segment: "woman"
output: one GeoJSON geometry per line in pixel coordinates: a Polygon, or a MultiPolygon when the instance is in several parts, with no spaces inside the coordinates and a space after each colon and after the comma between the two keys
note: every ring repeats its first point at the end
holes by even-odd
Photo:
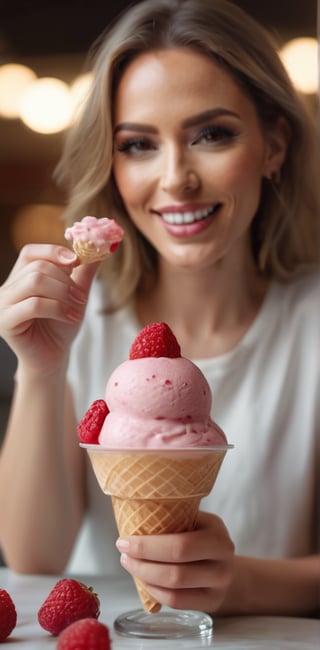
{"type": "Polygon", "coordinates": [[[21,572],[61,572],[67,564],[85,514],[88,522],[68,569],[107,571],[118,570],[112,552],[115,531],[109,503],[100,493],[75,438],[76,423],[93,400],[103,396],[106,379],[117,364],[127,358],[129,346],[141,326],[160,319],[170,324],[181,345],[183,355],[195,359],[209,380],[214,396],[213,416],[235,447],[227,456],[212,494],[204,501],[196,532],[116,540],[123,567],[148,584],[148,591],[161,602],[177,608],[202,609],[209,612],[312,615],[318,610],[317,594],[320,575],[316,523],[320,388],[319,367],[319,216],[315,177],[315,133],[267,35],[255,22],[226,0],[145,0],[131,9],[104,35],[96,53],[94,81],[90,95],[69,135],[57,174],[69,190],[68,224],[87,214],[115,217],[126,231],[125,240],[92,285],[97,266],[81,267],[70,251],[60,246],[25,246],[0,294],[0,332],[19,358],[15,395],[0,466],[1,518],[1,542],[8,565],[21,572]]]}

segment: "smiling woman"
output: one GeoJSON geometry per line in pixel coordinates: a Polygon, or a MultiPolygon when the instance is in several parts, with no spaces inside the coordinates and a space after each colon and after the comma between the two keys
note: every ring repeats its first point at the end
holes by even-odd
{"type": "Polygon", "coordinates": [[[270,36],[256,22],[228,0],[144,0],[133,5],[102,36],[94,51],[93,80],[86,102],[69,132],[57,174],[69,193],[66,222],[80,221],[85,214],[117,219],[125,233],[123,244],[102,264],[96,281],[97,264],[83,265],[65,246],[33,243],[23,249],[5,284],[0,288],[0,333],[18,357],[15,397],[0,461],[0,539],[8,565],[22,572],[117,572],[114,523],[108,500],[100,493],[77,445],[76,424],[92,401],[103,395],[107,377],[124,360],[139,329],[151,322],[166,322],[180,342],[182,356],[193,359],[205,375],[213,394],[215,420],[234,446],[219,475],[214,491],[203,502],[196,530],[117,540],[123,566],[163,605],[215,613],[269,613],[310,616],[318,612],[319,542],[317,535],[320,411],[319,347],[320,343],[319,195],[317,190],[316,127],[291,83],[270,36]],[[21,457],[21,431],[29,444],[21,457]]]}
{"type": "MultiPolygon", "coordinates": [[[[160,157],[155,158],[146,147],[160,143],[159,125],[153,124],[154,110],[160,105],[166,122],[179,102],[181,91],[188,107],[180,116],[180,129],[186,142],[187,133],[191,146],[184,147],[186,152],[197,151],[205,166],[210,151],[210,168],[215,175],[214,160],[224,160],[227,142],[230,151],[239,151],[245,134],[245,123],[239,133],[241,119],[231,105],[219,104],[220,99],[215,88],[215,76],[223,95],[223,82],[228,77],[228,93],[236,93],[254,116],[257,128],[275,157],[273,166],[271,160],[267,172],[260,175],[263,202],[255,195],[247,199],[260,204],[251,225],[250,234],[255,262],[266,277],[276,273],[281,280],[309,262],[305,258],[305,245],[308,249],[307,258],[317,259],[317,227],[313,218],[314,177],[300,164],[300,160],[313,158],[312,127],[307,128],[308,120],[304,108],[294,91],[268,34],[247,16],[243,25],[243,12],[232,5],[233,20],[225,24],[224,3],[216,2],[205,10],[210,12],[210,26],[199,18],[198,34],[194,30],[188,4],[178,2],[176,15],[170,17],[170,25],[162,18],[162,11],[155,2],[155,21],[159,10],[161,28],[154,34],[144,31],[142,41],[139,34],[140,7],[138,3],[133,12],[123,16],[123,32],[118,43],[112,32],[95,57],[95,86],[82,120],[71,132],[58,172],[66,181],[73,154],[81,150],[83,125],[95,115],[95,125],[91,129],[91,141],[98,143],[104,132],[104,150],[99,157],[94,157],[84,177],[81,167],[73,170],[72,197],[67,215],[71,222],[81,212],[102,210],[117,213],[119,220],[130,232],[122,251],[109,267],[112,278],[114,306],[122,305],[133,292],[147,284],[152,286],[156,267],[153,248],[125,216],[121,208],[122,196],[111,172],[112,149],[115,143],[115,170],[120,158],[126,158],[126,169],[136,170],[138,187],[146,170],[159,164],[160,157]],[[168,48],[175,51],[175,58],[185,47],[189,48],[189,59],[193,61],[191,81],[187,65],[173,68],[176,82],[167,87],[166,66],[162,61],[168,48]],[[115,108],[108,102],[98,105],[99,89],[119,86],[116,107],[126,105],[126,113],[112,125],[115,108]],[[127,95],[131,94],[131,105],[122,102],[123,76],[130,81],[135,72],[134,84],[125,85],[127,95]],[[214,102],[200,101],[199,87],[204,80],[207,84],[205,93],[211,92],[214,102]],[[153,52],[153,57],[145,61],[145,50],[153,52]],[[134,122],[135,131],[128,130],[128,121],[134,122]],[[212,150],[224,152],[219,157],[211,155],[212,150]],[[288,151],[282,166],[281,159],[288,144],[288,151]],[[149,103],[145,106],[145,92],[149,93],[149,103]],[[133,260],[129,265],[125,262],[127,254],[133,260]],[[84,178],[90,187],[89,194],[84,185],[84,178]],[[105,65],[111,55],[113,65],[105,65]],[[206,55],[210,51],[211,69],[206,55]],[[299,188],[293,178],[298,174],[299,188]],[[302,194],[309,198],[300,203],[302,194]],[[135,83],[139,84],[139,92],[135,92],[135,83]],[[225,32],[222,44],[220,30],[225,32]],[[98,201],[88,199],[95,194],[98,201]],[[115,141],[110,140],[113,129],[115,141]],[[147,146],[146,134],[151,142],[147,146]],[[145,65],[140,68],[138,60],[145,65]]],[[[161,220],[174,228],[181,211],[179,203],[188,203],[186,198],[163,203],[162,197],[160,203],[148,207],[153,215],[158,213],[157,208],[169,208],[169,217],[161,220]]],[[[178,148],[161,147],[161,160],[169,174],[178,148]]],[[[202,193],[200,204],[193,199],[192,213],[213,208],[211,200],[216,198],[202,193]]],[[[197,173],[188,169],[189,184],[198,185],[197,173]]],[[[174,243],[180,245],[179,229],[174,243]]],[[[91,155],[86,143],[86,159],[91,155]]],[[[191,211],[184,208],[184,215],[191,211]]]]}
{"type": "Polygon", "coordinates": [[[250,235],[249,226],[258,208],[263,177],[270,178],[274,170],[280,169],[286,153],[286,129],[275,125],[270,135],[264,135],[254,105],[230,75],[207,56],[188,49],[159,50],[138,56],[126,69],[119,84],[114,111],[114,126],[115,132],[113,165],[115,182],[132,221],[138,229],[160,254],[161,264],[166,262],[186,268],[216,264],[220,261],[227,265],[230,257],[237,266],[244,255],[250,259],[250,235]],[[165,110],[170,102],[170,111],[165,110]]]}

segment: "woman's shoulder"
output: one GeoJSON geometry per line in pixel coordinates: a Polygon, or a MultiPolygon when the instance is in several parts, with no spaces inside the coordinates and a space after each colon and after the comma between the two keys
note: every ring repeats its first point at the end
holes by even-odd
{"type": "Polygon", "coordinates": [[[311,272],[305,273],[291,281],[282,283],[276,281],[274,284],[273,298],[277,302],[292,309],[297,312],[301,311],[307,308],[313,309],[320,314],[320,267],[311,272]]]}
{"type": "Polygon", "coordinates": [[[313,348],[317,345],[320,345],[320,270],[315,271],[301,275],[301,276],[287,283],[283,283],[275,282],[272,287],[267,307],[265,311],[264,328],[271,332],[273,341],[281,339],[285,346],[299,346],[302,341],[305,343],[309,342],[313,348]]]}

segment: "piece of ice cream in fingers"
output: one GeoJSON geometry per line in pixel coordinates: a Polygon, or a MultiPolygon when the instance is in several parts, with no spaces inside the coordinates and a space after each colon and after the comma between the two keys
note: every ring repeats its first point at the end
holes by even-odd
{"type": "Polygon", "coordinates": [[[102,261],[115,251],[122,240],[125,232],[115,220],[104,217],[98,218],[91,216],[85,216],[81,221],[77,221],[70,227],[66,228],[65,233],[66,240],[71,241],[73,249],[82,264],[88,264],[93,262],[102,261]]]}

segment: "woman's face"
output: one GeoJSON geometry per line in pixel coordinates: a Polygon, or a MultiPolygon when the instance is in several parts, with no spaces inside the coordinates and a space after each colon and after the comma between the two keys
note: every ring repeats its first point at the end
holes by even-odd
{"type": "Polygon", "coordinates": [[[136,226],[168,263],[186,268],[215,264],[228,256],[235,260],[250,257],[249,228],[259,205],[262,176],[268,174],[272,167],[272,150],[263,134],[254,105],[229,74],[203,54],[187,49],[169,49],[142,54],[129,65],[121,80],[115,97],[114,116],[114,155],[113,166],[116,183],[130,217],[136,226]]]}

